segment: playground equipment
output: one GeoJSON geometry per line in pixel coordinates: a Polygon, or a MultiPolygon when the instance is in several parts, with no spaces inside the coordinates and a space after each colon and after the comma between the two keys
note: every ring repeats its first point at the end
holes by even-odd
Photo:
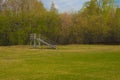
{"type": "Polygon", "coordinates": [[[39,34],[38,38],[37,36],[34,32],[33,34],[30,34],[30,45],[33,45],[34,49],[35,47],[36,49],[37,45],[41,46],[41,43],[46,45],[53,49],[56,49],[56,45],[51,44],[46,41],[42,39],[41,40],[41,35],[39,34]]]}

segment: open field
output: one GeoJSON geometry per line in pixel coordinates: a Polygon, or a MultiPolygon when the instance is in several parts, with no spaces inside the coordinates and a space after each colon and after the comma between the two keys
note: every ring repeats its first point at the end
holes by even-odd
{"type": "Polygon", "coordinates": [[[58,46],[58,49],[54,50],[50,49],[33,49],[27,46],[18,46],[4,47],[0,47],[0,80],[120,80],[120,46],[114,45],[115,46],[108,45],[110,46],[104,45],[71,45],[67,46],[58,46]]]}

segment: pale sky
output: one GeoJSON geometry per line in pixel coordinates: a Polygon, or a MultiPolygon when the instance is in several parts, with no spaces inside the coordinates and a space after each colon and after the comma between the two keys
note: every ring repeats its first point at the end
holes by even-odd
{"type": "Polygon", "coordinates": [[[76,11],[80,10],[86,1],[90,1],[89,0],[41,0],[44,4],[44,5],[49,11],[51,4],[52,1],[54,2],[56,7],[59,11],[59,12],[63,12],[76,11]]]}

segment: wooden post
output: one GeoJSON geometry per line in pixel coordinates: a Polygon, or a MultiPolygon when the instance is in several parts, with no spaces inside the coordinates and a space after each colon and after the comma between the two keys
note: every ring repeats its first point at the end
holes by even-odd
{"type": "Polygon", "coordinates": [[[41,34],[39,34],[38,41],[40,47],[41,45],[40,40],[41,34]]]}
{"type": "Polygon", "coordinates": [[[33,34],[34,38],[34,43],[33,47],[36,48],[36,34],[35,33],[33,34]]]}

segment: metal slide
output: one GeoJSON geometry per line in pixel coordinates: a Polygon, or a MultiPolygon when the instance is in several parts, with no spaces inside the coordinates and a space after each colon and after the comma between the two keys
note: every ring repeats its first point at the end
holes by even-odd
{"type": "Polygon", "coordinates": [[[52,45],[48,43],[41,39],[39,39],[40,42],[45,44],[50,47],[54,49],[56,49],[56,46],[54,45],[52,45]]]}

